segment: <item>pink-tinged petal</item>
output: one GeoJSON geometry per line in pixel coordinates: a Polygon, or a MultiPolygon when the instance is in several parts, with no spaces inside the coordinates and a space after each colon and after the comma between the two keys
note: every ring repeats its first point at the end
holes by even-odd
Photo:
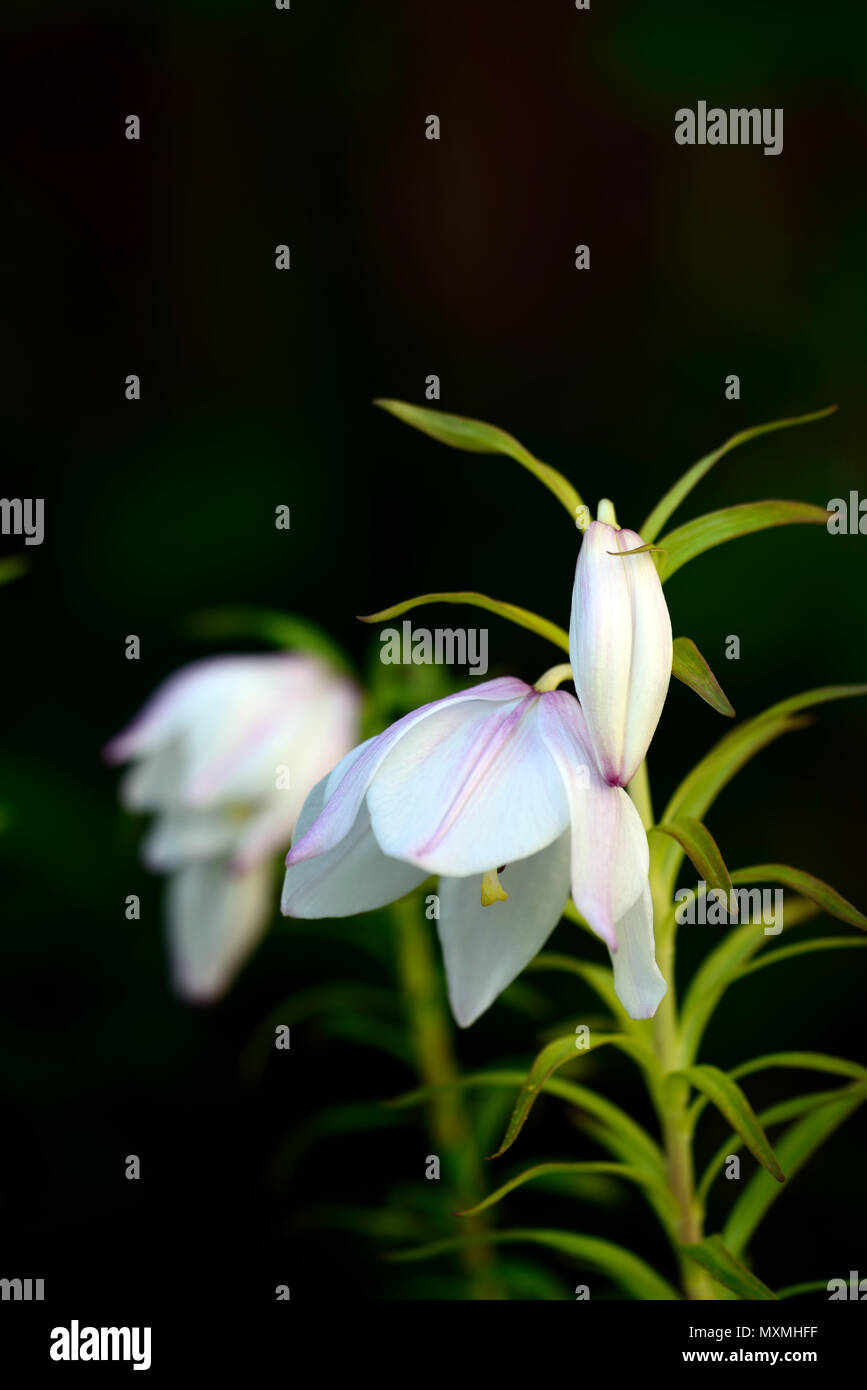
{"type": "Polygon", "coordinates": [[[645,885],[643,892],[626,914],[615,923],[617,950],[611,954],[615,989],[621,1003],[632,1019],[652,1018],[667,989],[666,982],[656,963],[653,927],[653,910],[649,886],[645,885]]]}
{"type": "Polygon", "coordinates": [[[659,720],[670,681],[672,658],[672,637],[670,617],[652,555],[647,552],[622,558],[612,552],[633,550],[644,543],[636,532],[595,521],[585,531],[576,568],[570,627],[570,655],[575,686],[590,733],[597,763],[604,778],[612,784],[625,785],[634,775],[643,760],[659,720]]]}
{"type": "Polygon", "coordinates": [[[357,735],[358,711],[352,698],[342,708],[334,691],[326,709],[321,709],[317,726],[308,738],[293,739],[292,747],[280,760],[280,766],[286,769],[289,784],[284,786],[282,772],[279,786],[274,787],[276,764],[272,761],[269,770],[271,791],[266,786],[253,814],[240,828],[233,859],[233,868],[242,871],[289,844],[305,800],[309,793],[343,758],[357,735]]]}
{"type": "Polygon", "coordinates": [[[356,739],[360,713],[360,692],[354,684],[334,676],[324,664],[293,655],[277,657],[282,664],[272,669],[267,690],[263,689],[256,703],[250,696],[243,730],[204,751],[201,759],[196,758],[197,748],[190,742],[191,764],[187,795],[194,804],[266,798],[274,788],[277,768],[285,768],[298,808],[312,785],[341,758],[356,739]]]}
{"type": "MultiPolygon", "coordinates": [[[[189,665],[164,682],[131,725],[105,748],[108,760],[142,759],[126,779],[122,796],[131,809],[156,809],[171,803],[205,807],[232,800],[255,800],[272,790],[277,764],[291,762],[301,751],[325,744],[327,756],[337,759],[354,740],[361,696],[353,684],[335,675],[321,659],[298,653],[274,653],[263,656],[214,658],[189,665]]],[[[305,790],[325,768],[318,764],[305,790]]]]}
{"type": "Polygon", "coordinates": [[[638,812],[624,789],[607,784],[597,768],[582,712],[573,696],[561,690],[542,695],[540,714],[541,733],[560,774],[571,813],[571,890],[576,906],[596,933],[613,949],[617,947],[616,924],[636,902],[648,880],[649,861],[647,837],[638,812]]]}
{"type": "Polygon", "coordinates": [[[115,763],[149,755],[176,738],[212,708],[214,701],[228,696],[241,697],[250,685],[251,673],[265,661],[272,661],[272,657],[229,656],[208,658],[188,664],[164,680],[136,716],[103,750],[107,760],[115,763]]]}
{"type": "Polygon", "coordinates": [[[383,733],[369,740],[344,758],[327,780],[321,812],[312,824],[296,837],[286,861],[287,867],[332,849],[348,834],[356,819],[371,783],[388,755],[415,726],[441,711],[469,702],[500,702],[523,699],[531,689],[523,682],[512,678],[499,678],[423,706],[400,719],[383,733]]]}
{"type": "Polygon", "coordinates": [[[481,907],[481,875],[459,878],[442,878],[439,884],[440,914],[438,929],[444,957],[450,1003],[455,1019],[461,1027],[467,1027],[478,1018],[542,948],[561,917],[569,890],[569,836],[568,831],[539,853],[506,867],[499,876],[509,899],[481,907]]]}
{"type": "Polygon", "coordinates": [[[370,786],[367,797],[374,833],[384,852],[435,873],[456,877],[478,873],[534,855],[561,835],[569,824],[569,809],[559,774],[540,736],[538,719],[543,697],[529,690],[522,699],[493,704],[476,701],[441,708],[411,729],[388,752],[370,786]]]}
{"type": "MultiPolygon", "coordinates": [[[[420,884],[427,876],[425,871],[385,856],[377,843],[370,826],[370,819],[366,805],[362,804],[351,828],[335,845],[315,856],[289,865],[286,871],[280,908],[284,915],[310,919],[348,916],[376,909],[402,897],[420,884]]],[[[325,778],[307,800],[321,805],[325,788],[325,778]]]]}
{"type": "Polygon", "coordinates": [[[170,877],[167,890],[167,919],[170,968],[173,989],[185,1001],[196,1004],[212,1004],[224,994],[264,933],[273,910],[271,865],[263,864],[244,876],[229,873],[225,861],[212,859],[192,863],[170,877]]]}

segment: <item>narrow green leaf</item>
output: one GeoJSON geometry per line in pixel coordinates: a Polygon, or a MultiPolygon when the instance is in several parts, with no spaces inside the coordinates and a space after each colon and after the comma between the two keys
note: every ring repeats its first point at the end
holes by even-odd
{"type": "MultiPolygon", "coordinates": [[[[640,1125],[615,1104],[586,1087],[552,1076],[542,1084],[541,1091],[564,1100],[595,1117],[618,1138],[620,1155],[631,1164],[649,1169],[664,1178],[665,1160],[659,1147],[640,1125]]],[[[424,1103],[438,1090],[469,1089],[480,1087],[504,1087],[510,1089],[525,1084],[526,1073],[516,1070],[499,1070],[467,1074],[453,1081],[436,1086],[423,1086],[381,1103],[387,1108],[400,1109],[424,1103]]]]}
{"type": "Polygon", "coordinates": [[[867,694],[867,683],[859,684],[841,684],[816,688],[785,699],[770,707],[752,722],[756,722],[794,715],[806,708],[844,698],[850,698],[867,694]]]}
{"type": "MultiPolygon", "coordinates": [[[[787,1131],[778,1142],[778,1152],[790,1180],[804,1165],[812,1155],[863,1102],[865,1087],[852,1088],[862,1094],[850,1093],[836,1103],[824,1106],[807,1114],[787,1131]]],[[[779,1193],[764,1173],[755,1173],[734,1206],[723,1229],[723,1238],[735,1255],[746,1249],[756,1229],[779,1193]]]]}
{"type": "MultiPolygon", "coordinates": [[[[660,818],[663,823],[670,823],[685,815],[701,820],[713,804],[718,794],[743,766],[763,748],[784,734],[803,728],[808,721],[789,717],[780,717],[773,720],[748,721],[732,730],[693,768],[677,789],[660,818]]],[[[651,846],[651,879],[658,875],[664,885],[664,897],[673,898],[676,877],[684,852],[678,844],[658,838],[657,844],[651,846]]]]}
{"type": "MultiPolygon", "coordinates": [[[[841,698],[848,698],[867,693],[867,685],[829,686],[811,690],[777,703],[759,715],[742,723],[726,734],[692,770],[681,783],[670,800],[660,820],[670,822],[684,815],[702,819],[719,793],[743,765],[759,751],[781,735],[804,727],[805,721],[794,717],[807,708],[841,698]]],[[[682,857],[682,850],[675,844],[665,844],[659,851],[655,870],[661,874],[666,887],[666,896],[673,896],[676,873],[682,857]]]]}
{"type": "Polygon", "coordinates": [[[671,516],[698,483],[723,456],[740,445],[767,433],[825,418],[837,410],[836,404],[816,411],[763,424],[740,431],[729,438],[722,446],[705,456],[684,473],[678,481],[663,497],[639,529],[639,533],[646,542],[653,542],[671,516]]]}
{"type": "MultiPolygon", "coordinates": [[[[767,1128],[806,1116],[829,1107],[835,1107],[844,1102],[851,1100],[858,1103],[867,1098],[867,1083],[857,1083],[787,1099],[760,1112],[758,1118],[763,1127],[767,1128]]],[[[696,1190],[696,1200],[700,1211],[704,1210],[713,1183],[730,1155],[742,1147],[743,1141],[736,1133],[727,1138],[708,1163],[696,1190]]],[[[772,1185],[772,1190],[775,1194],[784,1189],[772,1185]]]]}
{"type": "Polygon", "coordinates": [[[405,1263],[428,1259],[474,1244],[499,1243],[526,1243],[542,1245],[575,1258],[580,1264],[605,1274],[637,1299],[670,1301],[679,1299],[679,1295],[671,1285],[645,1262],[631,1252],[611,1242],[580,1234],[553,1230],[529,1228],[494,1232],[483,1232],[451,1238],[416,1248],[389,1253],[385,1258],[392,1262],[405,1263]]]}
{"type": "Polygon", "coordinates": [[[810,874],[786,865],[771,863],[752,866],[737,871],[731,878],[735,884],[753,884],[767,881],[779,883],[813,902],[830,915],[862,930],[867,930],[867,918],[848,901],[822,880],[810,874]]]}
{"type": "Polygon", "coordinates": [[[826,937],[808,940],[777,949],[737,971],[731,978],[732,981],[741,979],[765,967],[774,965],[784,960],[819,951],[858,948],[867,948],[867,940],[860,937],[826,937]]]}
{"type": "Polygon", "coordinates": [[[818,1280],[792,1285],[776,1291],[776,1298],[781,1301],[796,1297],[806,1293],[820,1291],[827,1291],[828,1287],[828,1281],[824,1280],[818,1280]]]}
{"type": "Polygon", "coordinates": [[[692,640],[685,637],[677,637],[673,643],[673,658],[672,673],[674,677],[694,691],[717,712],[727,717],[735,717],[735,710],[721,688],[708,663],[692,640]]]}
{"type": "Polygon", "coordinates": [[[776,499],[768,499],[763,501],[741,504],[706,514],[691,521],[664,536],[660,542],[660,549],[664,551],[658,566],[661,580],[665,582],[685,564],[706,551],[730,540],[766,529],[788,524],[804,523],[826,525],[830,514],[827,509],[806,503],[776,499]]]}
{"type": "Polygon", "coordinates": [[[764,1070],[776,1068],[801,1069],[845,1076],[861,1081],[867,1080],[867,1067],[855,1062],[826,1054],[810,1052],[793,1051],[768,1054],[748,1061],[731,1070],[729,1074],[732,1078],[738,1078],[764,1070]]]}
{"type": "Polygon", "coordinates": [[[777,1301],[777,1296],[739,1261],[718,1235],[713,1235],[696,1244],[681,1246],[682,1251],[710,1274],[714,1280],[737,1295],[741,1299],[753,1301],[777,1301]]]}
{"type": "Polygon", "coordinates": [[[640,1185],[653,1187],[662,1200],[671,1200],[669,1190],[645,1172],[624,1163],[605,1161],[583,1161],[579,1162],[551,1162],[534,1165],[505,1183],[474,1206],[454,1214],[461,1217],[471,1217],[498,1203],[514,1190],[536,1179],[555,1174],[609,1174],[640,1185]]]}
{"type": "Polygon", "coordinates": [[[652,828],[673,838],[687,854],[700,877],[711,888],[722,891],[728,896],[732,890],[732,881],[716,841],[702,822],[692,817],[683,816],[657,825],[652,828]]]}
{"type": "Polygon", "coordinates": [[[306,619],[277,610],[255,606],[237,605],[201,611],[189,615],[183,629],[193,638],[211,641],[218,640],[257,639],[281,649],[304,651],[319,655],[345,674],[354,674],[347,656],[322,628],[306,619]]]}
{"type": "MultiPolygon", "coordinates": [[[[683,1001],[681,1013],[682,1047],[685,1061],[691,1063],[697,1054],[704,1031],[717,1005],[728,987],[751,967],[743,968],[746,961],[768,944],[769,939],[750,922],[729,931],[720,943],[705,958],[692,980],[683,1001]]],[[[796,899],[787,910],[787,929],[816,915],[818,910],[814,904],[796,899]]]]}
{"type": "Polygon", "coordinates": [[[698,1064],[670,1074],[669,1081],[672,1077],[685,1079],[708,1098],[743,1139],[748,1148],[762,1165],[781,1183],[785,1180],[784,1173],[757,1117],[742,1090],[730,1076],[718,1068],[704,1064],[698,1064]]]}
{"type": "Polygon", "coordinates": [[[490,1158],[498,1158],[511,1147],[523,1127],[538,1096],[545,1083],[559,1067],[583,1057],[590,1051],[606,1045],[614,1045],[638,1061],[640,1065],[653,1072],[657,1069],[656,1059],[647,1047],[624,1035],[590,1035],[588,1047],[579,1048],[577,1035],[572,1035],[557,1039],[545,1046],[536,1057],[519,1093],[500,1148],[490,1158]]]}
{"type": "Polygon", "coordinates": [[[504,618],[517,625],[535,632],[567,653],[569,649],[569,635],[564,629],[532,612],[512,604],[495,600],[485,595],[470,591],[449,592],[429,593],[403,601],[370,615],[359,615],[359,620],[369,624],[386,621],[425,604],[436,603],[464,604],[486,610],[504,618]]]}
{"type": "Polygon", "coordinates": [[[373,403],[405,423],[421,431],[439,442],[464,451],[488,454],[501,454],[512,458],[536,476],[558,499],[576,522],[584,506],[581,497],[571,483],[555,469],[537,459],[510,434],[500,428],[478,420],[420,407],[392,399],[378,399],[373,403]]]}
{"type": "MultiPolygon", "coordinates": [[[[801,1070],[841,1076],[861,1082],[867,1081],[867,1068],[860,1064],[826,1054],[793,1051],[768,1054],[752,1059],[730,1070],[727,1074],[735,1081],[745,1076],[776,1068],[801,1070]]],[[[708,1099],[703,1096],[691,1107],[690,1120],[694,1126],[708,1099]]]]}

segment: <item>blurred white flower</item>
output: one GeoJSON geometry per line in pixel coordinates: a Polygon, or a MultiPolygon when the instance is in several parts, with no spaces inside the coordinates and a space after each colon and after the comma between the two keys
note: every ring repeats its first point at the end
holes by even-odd
{"type": "Polygon", "coordinates": [[[272,911],[273,856],[286,846],[307,793],[357,742],[361,699],[359,688],[318,657],[300,653],[276,653],[267,655],[216,657],[194,662],[165,680],[134,720],[109,743],[104,753],[111,763],[133,762],[121,785],[121,801],[130,811],[152,811],[156,816],[142,847],[143,860],[151,869],[168,874],[167,930],[172,982],[176,992],[188,1002],[209,1003],[223,994],[260,939],[272,911]]]}

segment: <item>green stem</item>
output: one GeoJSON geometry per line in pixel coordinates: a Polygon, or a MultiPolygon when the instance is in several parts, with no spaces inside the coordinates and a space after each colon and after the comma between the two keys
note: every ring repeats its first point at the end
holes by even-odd
{"type": "MultiPolygon", "coordinates": [[[[682,1255],[678,1246],[699,1243],[703,1237],[701,1210],[696,1198],[691,1129],[688,1113],[688,1085],[665,1085],[664,1078],[657,1091],[657,1108],[662,1130],[669,1184],[679,1214],[676,1231],[678,1257],[684,1294],[689,1300],[716,1300],[713,1284],[708,1273],[682,1255]]],[[[675,924],[666,902],[656,891],[654,895],[654,919],[658,965],[669,986],[653,1020],[653,1043],[663,1077],[683,1066],[675,987],[675,924]]]]}
{"type": "MultiPolygon", "coordinates": [[[[412,1033],[419,1076],[424,1084],[435,1088],[428,1105],[428,1123],[431,1137],[451,1186],[450,1199],[453,1209],[464,1210],[478,1202],[485,1188],[478,1148],[471,1130],[460,1088],[454,1085],[459,1076],[452,1043],[452,1032],[430,941],[431,927],[424,919],[422,903],[415,894],[393,905],[391,912],[396,932],[398,972],[412,1033]]],[[[496,1299],[502,1296],[492,1272],[494,1258],[492,1249],[483,1243],[462,1248],[458,1255],[471,1283],[474,1299],[496,1299]]],[[[489,1224],[486,1218],[479,1216],[467,1219],[461,1228],[468,1233],[484,1231],[489,1224]]]]}

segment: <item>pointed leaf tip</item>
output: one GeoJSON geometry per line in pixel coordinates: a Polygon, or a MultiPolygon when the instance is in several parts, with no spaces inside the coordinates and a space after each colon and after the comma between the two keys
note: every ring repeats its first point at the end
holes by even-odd
{"type": "Polygon", "coordinates": [[[695,643],[687,637],[679,637],[674,640],[672,672],[673,676],[691,689],[712,708],[726,717],[735,717],[735,711],[707,662],[695,643]]]}
{"type": "Polygon", "coordinates": [[[732,880],[716,841],[707,828],[700,820],[685,815],[674,820],[656,825],[653,829],[667,835],[676,841],[689,857],[696,870],[709,887],[725,893],[727,898],[732,890],[732,880]]]}
{"type": "Polygon", "coordinates": [[[417,406],[396,399],[376,398],[373,404],[439,442],[467,452],[504,455],[513,459],[531,472],[555,495],[574,520],[584,508],[583,500],[572,484],[558,471],[535,457],[512,435],[496,426],[475,419],[417,406]]]}

